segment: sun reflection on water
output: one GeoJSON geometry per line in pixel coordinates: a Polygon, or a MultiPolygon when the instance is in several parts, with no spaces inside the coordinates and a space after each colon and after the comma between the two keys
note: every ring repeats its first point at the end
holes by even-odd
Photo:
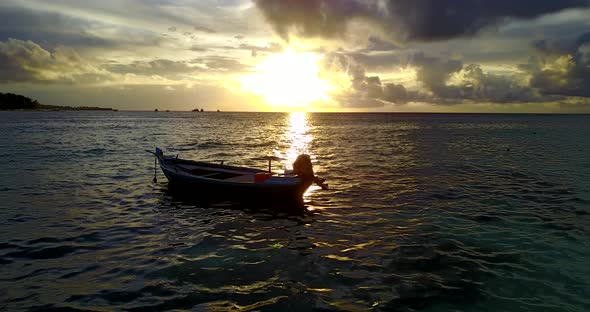
{"type": "MultiPolygon", "coordinates": [[[[310,149],[313,138],[310,132],[311,128],[309,124],[310,114],[303,112],[292,112],[286,116],[286,121],[287,127],[282,139],[283,145],[274,151],[276,156],[282,159],[282,166],[287,170],[292,170],[293,163],[300,154],[308,154],[311,158],[315,170],[317,171],[317,165],[315,161],[315,155],[310,149]]],[[[314,191],[320,187],[312,185],[303,196],[306,198],[314,191]]]]}
{"type": "Polygon", "coordinates": [[[285,135],[285,140],[289,146],[285,153],[285,158],[290,166],[296,159],[299,154],[310,154],[309,147],[314,138],[309,134],[308,115],[303,112],[294,112],[289,114],[288,119],[288,129],[285,135]]]}

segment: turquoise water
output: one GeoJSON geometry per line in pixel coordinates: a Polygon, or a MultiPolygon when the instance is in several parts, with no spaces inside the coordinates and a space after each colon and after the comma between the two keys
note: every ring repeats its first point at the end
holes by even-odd
{"type": "Polygon", "coordinates": [[[222,311],[235,309],[277,311],[337,310],[366,311],[590,311],[590,116],[574,115],[325,114],[110,112],[0,112],[0,310],[201,310],[222,311]],[[287,168],[299,153],[310,153],[317,173],[331,185],[327,192],[313,187],[305,196],[307,211],[304,215],[286,215],[225,202],[202,204],[170,193],[164,176],[158,171],[158,182],[153,184],[153,158],[143,150],[157,146],[183,158],[222,161],[227,164],[266,168],[260,156],[274,155],[284,159],[274,164],[276,170],[287,168]]]}

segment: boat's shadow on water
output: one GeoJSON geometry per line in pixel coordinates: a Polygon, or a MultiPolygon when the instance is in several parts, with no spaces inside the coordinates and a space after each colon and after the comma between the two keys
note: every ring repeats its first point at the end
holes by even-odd
{"type": "Polygon", "coordinates": [[[263,215],[267,217],[280,218],[303,217],[309,216],[315,213],[307,209],[307,205],[302,201],[285,200],[281,201],[281,198],[261,198],[254,196],[241,196],[237,198],[228,194],[208,192],[206,193],[191,191],[184,188],[173,185],[167,184],[160,189],[162,196],[161,201],[162,207],[173,207],[185,209],[191,209],[191,208],[219,210],[220,214],[223,211],[238,211],[254,215],[263,215]]]}

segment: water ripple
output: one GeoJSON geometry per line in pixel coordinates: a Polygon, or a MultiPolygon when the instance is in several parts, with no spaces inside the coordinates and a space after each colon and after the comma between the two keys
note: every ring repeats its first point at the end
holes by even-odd
{"type": "Polygon", "coordinates": [[[475,311],[585,311],[590,309],[588,275],[590,212],[589,124],[584,116],[365,114],[310,114],[306,115],[229,113],[216,114],[113,112],[63,112],[47,113],[1,112],[0,129],[6,138],[0,142],[0,265],[0,308],[12,311],[165,310],[242,310],[307,311],[311,310],[386,311],[446,310],[475,311]],[[289,167],[296,153],[311,153],[317,173],[329,181],[331,190],[313,189],[304,196],[308,211],[300,215],[289,215],[228,202],[200,202],[172,193],[160,172],[157,183],[152,183],[153,159],[143,151],[156,146],[183,157],[265,168],[260,156],[274,155],[284,159],[276,164],[277,171],[289,167]]]}

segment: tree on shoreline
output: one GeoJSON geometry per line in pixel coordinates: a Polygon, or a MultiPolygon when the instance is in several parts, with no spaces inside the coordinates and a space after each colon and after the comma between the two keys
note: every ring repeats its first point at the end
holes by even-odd
{"type": "Polygon", "coordinates": [[[47,105],[41,104],[36,100],[21,95],[10,93],[0,93],[0,110],[74,110],[78,111],[93,110],[105,110],[112,111],[112,108],[89,107],[83,106],[79,107],[61,106],[47,105]]]}
{"type": "Polygon", "coordinates": [[[27,109],[40,109],[42,105],[37,101],[24,96],[10,93],[0,93],[0,110],[4,110],[27,109]]]}

